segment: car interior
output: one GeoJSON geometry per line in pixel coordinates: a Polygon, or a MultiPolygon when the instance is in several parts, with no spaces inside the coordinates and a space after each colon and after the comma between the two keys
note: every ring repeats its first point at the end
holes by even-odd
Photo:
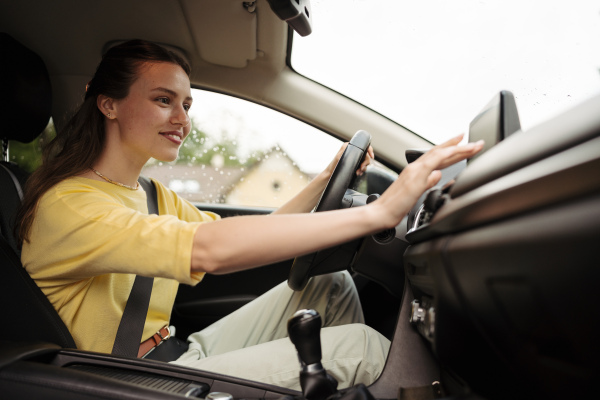
{"type": "MultiPolygon", "coordinates": [[[[213,323],[285,280],[298,291],[311,276],[349,269],[359,292],[367,323],[392,341],[382,376],[359,395],[379,399],[561,399],[593,396],[600,373],[600,320],[596,308],[600,303],[598,292],[600,257],[597,247],[600,228],[600,94],[592,96],[532,127],[522,127],[517,94],[505,88],[493,92],[469,121],[469,141],[485,139],[485,149],[477,156],[443,170],[441,182],[422,196],[397,228],[307,256],[230,275],[208,276],[197,287],[180,286],[171,319],[180,339],[213,323]]],[[[351,388],[317,395],[157,361],[77,350],[77,345],[55,309],[23,268],[14,232],[15,215],[28,174],[21,159],[11,158],[11,147],[35,141],[52,121],[57,131],[83,98],[84,90],[105,50],[128,39],[140,38],[156,42],[183,56],[192,65],[191,82],[194,88],[242,99],[276,111],[365,150],[369,143],[375,148],[377,160],[393,174],[374,166],[360,179],[349,179],[363,153],[335,170],[343,177],[332,179],[317,211],[360,206],[375,200],[406,166],[433,146],[432,142],[371,108],[296,71],[290,63],[293,44],[316,31],[317,1],[299,0],[145,0],[92,2],[64,1],[0,2],[0,85],[8,100],[0,110],[3,159],[0,164],[0,302],[4,305],[5,325],[0,334],[0,398],[90,399],[150,399],[207,398],[224,392],[238,399],[279,398],[331,399],[357,395],[351,388]]],[[[196,206],[223,216],[270,213],[274,208],[202,202],[196,206]]],[[[300,342],[319,340],[314,337],[299,337],[300,342]]]]}

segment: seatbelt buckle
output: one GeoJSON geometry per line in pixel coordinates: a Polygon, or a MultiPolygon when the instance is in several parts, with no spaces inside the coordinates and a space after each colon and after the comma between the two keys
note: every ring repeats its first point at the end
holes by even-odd
{"type": "Polygon", "coordinates": [[[158,343],[157,346],[161,344],[164,341],[170,338],[171,336],[171,331],[169,326],[167,324],[166,326],[157,331],[156,334],[161,338],[161,342],[158,343]],[[164,336],[160,333],[162,329],[166,329],[167,333],[167,335],[163,337],[164,336]]]}
{"type": "Polygon", "coordinates": [[[153,351],[165,341],[171,337],[171,332],[170,327],[167,325],[160,329],[153,335],[148,339],[142,343],[141,342],[140,348],[138,354],[138,358],[144,358],[153,351]],[[166,334],[163,334],[163,331],[166,331],[166,334]]]}

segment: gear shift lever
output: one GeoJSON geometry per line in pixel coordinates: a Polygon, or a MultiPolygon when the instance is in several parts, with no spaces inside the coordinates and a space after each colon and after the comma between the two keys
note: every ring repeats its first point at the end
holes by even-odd
{"type": "Polygon", "coordinates": [[[301,366],[300,381],[304,397],[309,400],[317,400],[324,399],[335,393],[337,389],[337,381],[332,377],[327,374],[321,363],[322,351],[321,353],[320,332],[322,323],[320,315],[314,310],[298,310],[288,322],[288,332],[290,339],[297,349],[301,366]]]}

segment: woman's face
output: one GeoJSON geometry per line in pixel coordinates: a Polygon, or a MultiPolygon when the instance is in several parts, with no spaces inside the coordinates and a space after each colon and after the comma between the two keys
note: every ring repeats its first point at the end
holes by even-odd
{"type": "Polygon", "coordinates": [[[191,130],[191,126],[188,111],[192,103],[190,84],[189,78],[181,67],[171,63],[162,62],[160,63],[146,63],[139,68],[139,75],[130,88],[128,96],[123,99],[114,101],[115,118],[108,123],[117,123],[121,149],[126,157],[143,164],[152,157],[162,161],[174,161],[178,155],[179,148],[191,130]]]}

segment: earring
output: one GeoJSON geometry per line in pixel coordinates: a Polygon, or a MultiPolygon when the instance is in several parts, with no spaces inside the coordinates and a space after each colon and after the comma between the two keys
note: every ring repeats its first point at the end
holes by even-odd
{"type": "Polygon", "coordinates": [[[111,114],[110,111],[107,115],[108,118],[111,118],[111,114]]]}

